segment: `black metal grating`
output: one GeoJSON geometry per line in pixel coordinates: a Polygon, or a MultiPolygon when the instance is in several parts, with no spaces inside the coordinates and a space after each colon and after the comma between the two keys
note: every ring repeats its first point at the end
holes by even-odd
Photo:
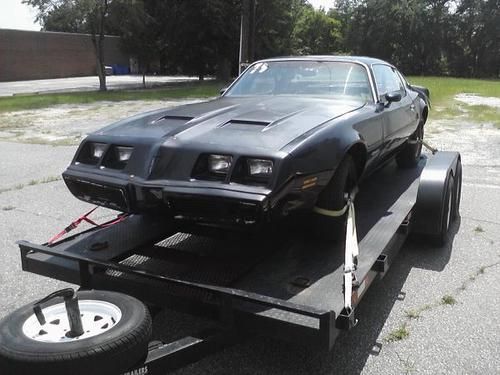
{"type": "MultiPolygon", "coordinates": [[[[155,274],[186,281],[219,286],[230,286],[250,271],[261,259],[261,255],[244,251],[240,243],[239,248],[236,247],[232,240],[212,238],[181,233],[177,233],[150,247],[144,248],[119,262],[120,264],[132,267],[155,274]]],[[[208,303],[214,300],[210,292],[194,290],[190,288],[157,282],[164,292],[172,295],[198,299],[208,303]]],[[[137,276],[133,276],[116,271],[108,270],[105,274],[115,277],[137,279],[137,276]]]]}

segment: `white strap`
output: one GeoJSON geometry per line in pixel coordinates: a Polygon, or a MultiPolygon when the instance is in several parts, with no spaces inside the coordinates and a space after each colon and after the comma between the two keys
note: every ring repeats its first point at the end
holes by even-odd
{"type": "Polygon", "coordinates": [[[348,310],[352,308],[352,300],[353,274],[356,268],[355,259],[358,257],[359,251],[356,228],[354,203],[350,199],[347,205],[348,209],[347,224],[346,232],[345,251],[344,274],[344,307],[348,310]]]}
{"type": "Polygon", "coordinates": [[[349,207],[348,211],[347,224],[347,229],[346,246],[349,246],[351,248],[351,252],[353,259],[359,255],[358,239],[357,238],[356,223],[355,210],[353,201],[349,201],[348,205],[349,207]]]}

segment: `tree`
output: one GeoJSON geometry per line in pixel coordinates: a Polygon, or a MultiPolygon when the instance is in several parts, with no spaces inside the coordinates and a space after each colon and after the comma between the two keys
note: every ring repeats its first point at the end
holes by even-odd
{"type": "Polygon", "coordinates": [[[451,71],[476,77],[487,76],[500,77],[500,1],[496,0],[483,0],[479,1],[463,0],[458,3],[457,9],[453,16],[453,19],[456,26],[454,29],[454,43],[450,45],[448,52],[450,56],[451,71]]]}
{"type": "Polygon", "coordinates": [[[292,35],[292,45],[294,54],[311,54],[315,55],[320,54],[332,54],[340,50],[340,42],[341,38],[340,29],[340,22],[332,15],[327,13],[322,9],[317,10],[309,5],[303,8],[294,27],[292,35]]]}
{"type": "Polygon", "coordinates": [[[106,21],[111,0],[73,0],[69,1],[59,0],[23,0],[23,3],[27,4],[37,9],[37,13],[36,20],[42,24],[44,30],[51,31],[76,32],[89,33],[93,44],[101,91],[106,91],[106,79],[104,61],[104,40],[106,21]]]}
{"type": "Polygon", "coordinates": [[[197,74],[201,81],[206,75],[216,73],[217,77],[224,80],[228,78],[228,66],[237,65],[239,32],[239,19],[240,5],[240,0],[150,0],[144,3],[146,12],[155,19],[158,27],[157,38],[157,49],[162,66],[166,72],[190,74],[197,74]]]}
{"type": "Polygon", "coordinates": [[[293,53],[293,46],[292,35],[297,21],[303,8],[307,4],[307,0],[268,0],[266,1],[258,1],[256,9],[255,32],[255,58],[257,59],[278,56],[288,55],[293,53]]]}
{"type": "Polygon", "coordinates": [[[142,74],[143,87],[146,87],[146,73],[149,71],[151,62],[158,56],[158,20],[148,13],[145,2],[141,1],[137,1],[132,3],[120,2],[113,2],[110,7],[110,18],[108,22],[108,28],[113,30],[115,34],[121,35],[121,46],[123,51],[136,58],[139,66],[139,70],[142,74]]]}

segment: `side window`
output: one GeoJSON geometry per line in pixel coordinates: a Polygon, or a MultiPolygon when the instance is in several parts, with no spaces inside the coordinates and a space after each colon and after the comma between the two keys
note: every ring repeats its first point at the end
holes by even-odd
{"type": "Polygon", "coordinates": [[[403,97],[406,93],[404,86],[399,76],[395,70],[391,67],[387,65],[378,65],[373,65],[373,70],[378,91],[380,98],[389,92],[400,91],[403,97]]]}

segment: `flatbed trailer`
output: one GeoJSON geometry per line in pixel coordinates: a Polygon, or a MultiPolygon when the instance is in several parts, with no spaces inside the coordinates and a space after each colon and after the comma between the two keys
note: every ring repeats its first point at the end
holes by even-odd
{"type": "Polygon", "coordinates": [[[214,319],[214,329],[208,332],[196,333],[171,343],[155,342],[150,345],[147,356],[125,374],[161,374],[199,360],[205,356],[254,334],[270,335],[279,339],[313,345],[326,350],[331,349],[340,331],[356,326],[356,308],[374,280],[384,276],[409,234],[426,234],[441,242],[445,240],[450,223],[457,214],[460,200],[461,174],[460,154],[453,152],[438,152],[433,155],[423,156],[415,169],[399,169],[391,162],[361,184],[354,202],[359,253],[355,269],[347,270],[343,242],[334,244],[317,241],[302,230],[292,230],[284,234],[260,238],[245,237],[245,241],[233,236],[213,238],[179,232],[173,222],[148,216],[132,215],[112,226],[87,230],[51,245],[38,245],[23,241],[19,242],[23,270],[79,285],[83,290],[92,289],[116,291],[131,295],[150,306],[165,307],[214,319]],[[353,278],[352,293],[345,299],[345,276],[346,272],[353,278]]]}

